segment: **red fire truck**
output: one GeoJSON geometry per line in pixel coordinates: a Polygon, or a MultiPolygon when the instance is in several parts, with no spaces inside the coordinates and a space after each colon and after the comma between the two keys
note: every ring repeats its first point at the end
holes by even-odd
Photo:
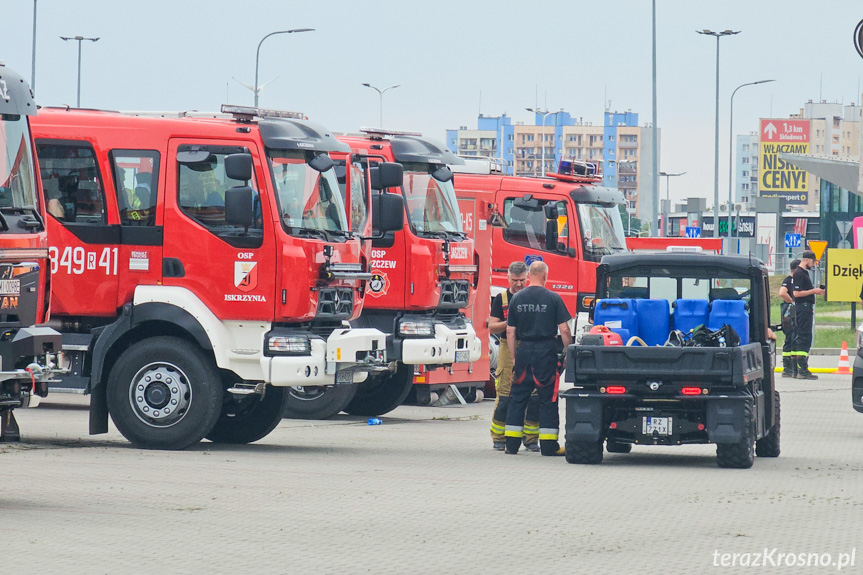
{"type": "MultiPolygon", "coordinates": [[[[619,206],[625,202],[620,190],[598,186],[599,178],[589,175],[548,174],[545,178],[518,177],[493,174],[456,173],[455,188],[459,198],[473,198],[490,206],[492,233],[492,296],[508,288],[507,269],[512,261],[545,261],[549,266],[548,288],[560,293],[574,319],[572,327],[575,335],[577,326],[584,326],[595,289],[596,269],[603,255],[624,251],[626,246],[619,206]]],[[[493,365],[496,356],[493,342],[491,352],[493,365]]]]}
{"type": "MultiPolygon", "coordinates": [[[[322,127],[301,119],[298,114],[224,105],[217,117],[147,117],[100,111],[47,109],[33,126],[47,206],[55,307],[54,325],[60,328],[72,373],[62,385],[91,393],[90,433],[106,433],[108,413],[119,431],[137,446],[181,450],[205,437],[215,442],[246,443],[265,437],[281,419],[290,386],[348,385],[385,366],[385,334],[375,329],[351,329],[347,322],[360,316],[367,274],[361,239],[350,232],[330,153],[348,150],[322,127]]],[[[380,230],[402,229],[402,198],[388,193],[376,199],[380,230]]]]}
{"type": "Polygon", "coordinates": [[[29,403],[32,394],[44,397],[48,391],[48,382],[55,372],[57,356],[61,345],[60,333],[45,327],[33,327],[47,320],[49,309],[49,275],[47,237],[44,221],[44,205],[39,198],[39,184],[35,172],[36,165],[28,121],[37,111],[31,92],[23,78],[0,62],[0,331],[0,441],[20,441],[20,432],[12,410],[29,403]]]}
{"type": "MultiPolygon", "coordinates": [[[[395,371],[372,375],[357,387],[354,395],[343,409],[350,414],[377,415],[389,412],[403,402],[413,386],[415,371],[424,368],[476,363],[482,356],[482,345],[464,311],[473,304],[479,279],[478,257],[473,243],[463,231],[461,213],[452,185],[452,172],[446,165],[460,161],[443,146],[412,133],[364,129],[362,134],[338,136],[339,140],[349,145],[355,161],[373,166],[380,162],[397,162],[403,165],[403,184],[399,186],[378,185],[390,192],[381,195],[403,196],[406,215],[403,229],[386,233],[371,243],[369,270],[372,274],[362,315],[352,323],[356,326],[379,329],[387,334],[387,358],[396,362],[395,371]]],[[[315,413],[310,408],[295,416],[315,418],[334,414],[334,407],[320,393],[315,399],[325,408],[315,413]]],[[[419,396],[428,395],[432,387],[427,382],[416,390],[419,396]]]]}

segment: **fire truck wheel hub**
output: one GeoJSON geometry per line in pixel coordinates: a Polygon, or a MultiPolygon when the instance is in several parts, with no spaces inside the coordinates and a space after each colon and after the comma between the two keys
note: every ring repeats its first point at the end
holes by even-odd
{"type": "Polygon", "coordinates": [[[136,373],[130,388],[130,400],[132,408],[138,418],[146,424],[156,427],[168,427],[175,424],[183,418],[187,412],[191,399],[191,389],[188,379],[180,369],[171,364],[159,362],[146,365],[136,373]]]}

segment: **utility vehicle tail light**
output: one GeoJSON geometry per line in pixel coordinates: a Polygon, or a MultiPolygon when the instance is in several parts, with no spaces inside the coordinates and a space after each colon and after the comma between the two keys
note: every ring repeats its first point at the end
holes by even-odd
{"type": "Polygon", "coordinates": [[[681,389],[681,393],[684,395],[699,395],[702,393],[702,389],[698,387],[685,387],[681,389]]]}
{"type": "Polygon", "coordinates": [[[625,394],[627,389],[623,386],[610,386],[606,388],[606,393],[611,394],[625,394]]]}

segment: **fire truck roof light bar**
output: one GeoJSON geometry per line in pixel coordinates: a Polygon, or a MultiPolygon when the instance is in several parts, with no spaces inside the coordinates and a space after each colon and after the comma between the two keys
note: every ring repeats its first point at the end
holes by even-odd
{"type": "Polygon", "coordinates": [[[231,114],[235,116],[250,119],[254,117],[265,118],[281,118],[298,119],[302,120],[307,119],[305,115],[299,112],[267,109],[246,106],[242,106],[223,104],[221,107],[221,112],[227,114],[231,114]]]}
{"type": "Polygon", "coordinates": [[[381,139],[385,136],[411,136],[420,137],[423,135],[418,132],[401,131],[378,128],[369,128],[361,127],[359,131],[373,138],[381,139]]]}

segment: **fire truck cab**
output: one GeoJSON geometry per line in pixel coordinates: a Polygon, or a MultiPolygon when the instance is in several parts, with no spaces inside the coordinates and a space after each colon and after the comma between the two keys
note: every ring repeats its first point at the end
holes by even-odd
{"type": "MultiPolygon", "coordinates": [[[[47,205],[55,311],[53,324],[60,328],[72,373],[61,385],[91,393],[90,433],[106,433],[108,413],[123,435],[138,446],[181,450],[205,437],[215,442],[246,443],[265,437],[280,422],[290,387],[350,385],[387,366],[385,333],[373,328],[352,329],[348,322],[360,316],[368,273],[361,240],[349,228],[330,153],[348,150],[325,129],[300,118],[299,114],[223,105],[222,115],[155,117],[100,111],[45,109],[33,127],[47,205]]],[[[381,229],[402,229],[401,202],[394,196],[379,214],[381,229]]]]}
{"type": "Polygon", "coordinates": [[[60,333],[43,326],[35,327],[47,319],[49,311],[49,275],[47,237],[44,220],[44,206],[39,197],[39,183],[35,172],[36,164],[28,119],[38,113],[32,94],[23,78],[0,62],[0,441],[20,441],[20,432],[12,410],[30,402],[33,394],[43,397],[48,394],[48,383],[56,371],[56,359],[61,346],[60,333]]]}
{"type": "Polygon", "coordinates": [[[586,324],[587,313],[594,298],[596,270],[603,255],[625,251],[626,246],[619,206],[625,202],[620,190],[598,186],[599,178],[589,175],[548,174],[542,178],[522,177],[488,174],[457,173],[455,180],[456,192],[461,197],[473,197],[491,204],[493,233],[492,270],[492,296],[508,288],[507,271],[510,262],[518,260],[529,264],[539,259],[549,265],[548,288],[559,293],[573,317],[586,324]]]}
{"type": "Polygon", "coordinates": [[[403,168],[402,185],[394,185],[390,182],[372,182],[372,188],[380,188],[380,197],[395,196],[404,199],[404,226],[396,231],[375,230],[383,236],[373,240],[369,250],[369,270],[371,274],[362,315],[352,325],[381,330],[387,334],[387,358],[396,362],[394,371],[374,374],[358,386],[355,395],[343,409],[350,414],[379,415],[390,411],[402,403],[414,385],[414,371],[422,366],[426,369],[478,362],[482,355],[482,346],[474,328],[463,311],[473,305],[480,272],[473,242],[463,230],[462,218],[452,184],[452,172],[446,165],[460,161],[442,145],[412,133],[377,130],[362,130],[362,134],[338,136],[356,158],[372,167],[379,163],[400,163],[403,168]]]}

